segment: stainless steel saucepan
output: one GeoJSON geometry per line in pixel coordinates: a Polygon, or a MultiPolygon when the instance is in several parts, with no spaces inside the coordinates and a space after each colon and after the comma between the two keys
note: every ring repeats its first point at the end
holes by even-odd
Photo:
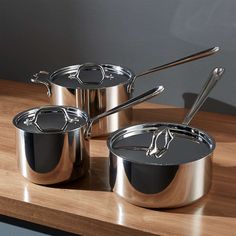
{"type": "MultiPolygon", "coordinates": [[[[158,71],[195,60],[212,55],[218,51],[218,46],[204,51],[199,52],[164,65],[152,68],[144,72],[135,75],[130,69],[116,65],[104,64],[99,65],[92,63],[87,63],[80,65],[75,65],[62,68],[50,74],[46,82],[42,80],[41,76],[49,74],[48,72],[42,71],[34,75],[31,81],[35,83],[39,83],[44,84],[47,88],[47,93],[50,99],[50,103],[54,105],[71,106],[77,107],[87,112],[90,117],[94,117],[126,101],[132,97],[132,93],[136,79],[139,77],[158,71]]],[[[103,119],[101,119],[95,122],[92,128],[93,132],[92,133],[93,136],[105,136],[120,128],[122,128],[131,122],[132,118],[132,109],[126,109],[103,119]]]]}
{"type": "Polygon", "coordinates": [[[94,121],[147,100],[161,93],[164,89],[161,85],[141,95],[129,100],[110,110],[90,119],[87,113],[77,108],[65,106],[50,106],[34,108],[20,113],[15,116],[13,120],[13,123],[16,128],[16,147],[18,160],[18,164],[21,174],[26,178],[32,182],[45,185],[58,183],[75,179],[87,173],[89,166],[89,145],[88,141],[91,133],[91,127],[94,121]]]}
{"type": "Polygon", "coordinates": [[[224,72],[224,68],[215,68],[212,73],[208,81],[182,124],[166,123],[147,123],[131,126],[127,128],[118,130],[110,136],[107,143],[110,151],[110,184],[111,188],[115,193],[131,203],[139,206],[151,208],[170,208],[183,206],[192,203],[205,195],[209,190],[211,185],[212,169],[212,158],[215,147],[215,142],[211,136],[202,130],[189,126],[188,125],[194,115],[203,103],[211,90],[224,72]]]}

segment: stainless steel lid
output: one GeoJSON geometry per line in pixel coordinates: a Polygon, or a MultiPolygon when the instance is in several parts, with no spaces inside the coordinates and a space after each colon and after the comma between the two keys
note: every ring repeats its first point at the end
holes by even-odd
{"type": "Polygon", "coordinates": [[[149,124],[144,124],[132,126],[125,129],[118,130],[109,137],[108,142],[108,147],[113,154],[129,161],[137,163],[152,165],[178,165],[195,161],[205,157],[212,153],[215,147],[215,142],[208,134],[198,129],[184,125],[167,123],[153,123],[149,124]],[[168,132],[163,132],[158,136],[156,135],[158,130],[168,130],[168,132]]]}
{"type": "Polygon", "coordinates": [[[39,107],[24,111],[16,115],[13,120],[13,124],[18,128],[24,131],[32,133],[41,133],[45,134],[52,133],[62,133],[74,130],[86,125],[88,121],[88,117],[86,113],[78,109],[73,107],[53,106],[45,106],[43,107],[39,107]]]}
{"type": "Polygon", "coordinates": [[[134,77],[134,73],[128,69],[119,66],[107,64],[103,64],[99,65],[91,63],[86,63],[81,65],[75,65],[62,68],[52,73],[50,77],[52,83],[65,87],[73,89],[79,88],[86,89],[96,89],[110,87],[121,84],[129,83],[130,79],[134,77]]]}

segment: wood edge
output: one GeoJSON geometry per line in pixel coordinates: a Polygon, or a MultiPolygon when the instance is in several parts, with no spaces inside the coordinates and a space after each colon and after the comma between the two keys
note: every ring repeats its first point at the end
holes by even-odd
{"type": "Polygon", "coordinates": [[[133,236],[145,236],[158,235],[147,232],[124,226],[110,223],[82,216],[76,215],[58,210],[48,208],[44,207],[13,199],[10,199],[6,197],[0,196],[0,214],[10,217],[49,227],[61,230],[72,233],[84,235],[89,235],[93,236],[96,231],[96,235],[113,235],[114,233],[118,236],[128,235],[133,236]],[[9,207],[4,207],[7,205],[9,207]]]}

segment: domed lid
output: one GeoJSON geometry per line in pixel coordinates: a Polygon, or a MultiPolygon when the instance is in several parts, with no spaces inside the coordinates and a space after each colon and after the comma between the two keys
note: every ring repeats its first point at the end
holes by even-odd
{"type": "Polygon", "coordinates": [[[53,106],[45,106],[43,107],[39,107],[30,109],[22,112],[16,115],[13,120],[13,124],[18,128],[24,131],[32,133],[41,133],[45,134],[52,133],[62,133],[80,128],[88,123],[88,118],[87,114],[79,109],[73,107],[53,106]]]}
{"type": "Polygon", "coordinates": [[[144,124],[132,126],[125,129],[120,129],[111,135],[108,141],[108,147],[112,153],[128,161],[144,164],[153,165],[178,165],[195,161],[207,156],[215,149],[215,142],[208,134],[198,129],[185,125],[166,123],[152,123],[150,124],[144,124]]]}
{"type": "Polygon", "coordinates": [[[74,65],[62,68],[54,72],[50,75],[50,79],[52,83],[65,87],[73,89],[79,88],[84,89],[97,89],[115,86],[116,85],[128,83],[134,76],[133,72],[126,68],[119,66],[107,64],[100,64],[102,65],[91,63],[86,63],[81,65],[74,65]]]}

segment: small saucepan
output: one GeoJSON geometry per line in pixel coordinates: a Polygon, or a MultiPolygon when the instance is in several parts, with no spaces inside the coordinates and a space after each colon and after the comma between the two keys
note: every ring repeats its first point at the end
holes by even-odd
{"type": "Polygon", "coordinates": [[[206,194],[210,190],[212,171],[212,158],[215,147],[215,142],[211,136],[202,130],[188,126],[189,123],[223,73],[224,69],[215,67],[208,81],[182,124],[164,123],[147,123],[131,126],[127,128],[118,130],[110,136],[107,143],[110,151],[110,184],[111,188],[115,193],[131,203],[139,206],[151,208],[170,208],[183,206],[194,202],[206,194]]]}
{"type": "Polygon", "coordinates": [[[48,106],[29,109],[18,114],[13,118],[13,123],[16,128],[16,146],[19,168],[22,175],[32,182],[39,184],[46,185],[53,184],[76,179],[85,174],[89,168],[89,145],[88,141],[91,135],[91,127],[94,121],[135,105],[153,97],[161,93],[164,89],[161,85],[141,95],[131,99],[110,110],[90,119],[87,113],[75,107],[61,106],[48,106]]]}
{"type": "MultiPolygon", "coordinates": [[[[116,65],[87,63],[80,65],[75,65],[62,68],[51,73],[46,81],[42,80],[41,76],[49,74],[48,72],[42,71],[34,75],[31,81],[35,83],[39,83],[44,84],[47,88],[47,93],[50,99],[50,103],[54,105],[71,106],[77,107],[84,111],[86,111],[89,117],[94,117],[121,104],[131,98],[133,94],[134,85],[136,78],[165,69],[205,57],[215,54],[219,50],[218,46],[204,51],[199,52],[164,65],[156,67],[135,75],[130,69],[116,65]]],[[[132,109],[126,109],[103,119],[97,120],[92,127],[92,136],[106,136],[120,128],[122,128],[131,122],[132,118],[132,109]]]]}

